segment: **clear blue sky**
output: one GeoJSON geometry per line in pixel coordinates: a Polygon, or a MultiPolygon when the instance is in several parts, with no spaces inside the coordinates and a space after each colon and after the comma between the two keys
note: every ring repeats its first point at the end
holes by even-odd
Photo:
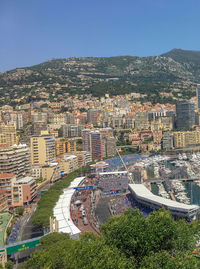
{"type": "Polygon", "coordinates": [[[22,67],[40,63],[49,59],[54,58],[89,56],[115,56],[122,55],[145,56],[159,55],[174,48],[178,48],[196,50],[200,50],[200,0],[100,0],[102,1],[93,0],[0,0],[0,71],[5,71],[17,67],[22,67]]]}

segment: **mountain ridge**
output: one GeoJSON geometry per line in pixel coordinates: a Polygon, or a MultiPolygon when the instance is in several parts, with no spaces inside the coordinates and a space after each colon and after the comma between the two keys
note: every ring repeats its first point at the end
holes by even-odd
{"type": "Polygon", "coordinates": [[[14,104],[19,103],[30,102],[36,100],[60,100],[59,96],[67,93],[72,94],[91,94],[95,96],[102,96],[107,92],[113,95],[134,92],[138,92],[146,96],[146,100],[166,102],[167,101],[172,102],[178,98],[189,98],[194,95],[195,84],[200,82],[200,51],[191,51],[179,49],[172,49],[171,51],[157,56],[149,56],[145,57],[131,56],[95,57],[76,57],[53,59],[29,67],[13,69],[0,74],[0,104],[9,103],[9,102],[14,104]],[[161,94],[169,93],[169,97],[162,97],[161,94]],[[176,89],[175,93],[173,89],[176,89]]]}

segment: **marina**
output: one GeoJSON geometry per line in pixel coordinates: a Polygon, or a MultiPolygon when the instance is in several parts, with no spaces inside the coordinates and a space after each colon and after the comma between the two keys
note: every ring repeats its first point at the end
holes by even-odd
{"type": "MultiPolygon", "coordinates": [[[[140,174],[140,182],[144,184],[151,189],[152,193],[166,199],[172,199],[181,203],[188,204],[193,204],[200,205],[200,153],[199,152],[195,153],[187,153],[177,154],[172,156],[162,155],[155,155],[146,157],[138,160],[131,166],[129,166],[129,170],[135,175],[137,171],[137,181],[134,182],[138,184],[138,174],[140,174]]],[[[136,177],[133,176],[133,182],[136,177]]]]}

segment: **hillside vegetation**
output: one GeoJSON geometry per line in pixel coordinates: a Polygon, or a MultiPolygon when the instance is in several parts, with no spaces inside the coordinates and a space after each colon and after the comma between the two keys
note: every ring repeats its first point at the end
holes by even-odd
{"type": "Polygon", "coordinates": [[[42,100],[58,101],[63,99],[63,94],[91,94],[95,96],[103,96],[106,92],[112,95],[136,92],[146,94],[146,99],[150,100],[159,95],[164,96],[165,93],[172,93],[171,97],[177,97],[178,92],[181,98],[189,98],[195,94],[195,89],[196,83],[200,82],[200,52],[196,51],[188,51],[176,49],[159,56],[141,57],[130,56],[106,57],[99,58],[95,57],[59,59],[53,59],[43,63],[30,67],[16,69],[0,74],[0,104],[11,103],[11,104],[24,103],[36,100],[42,100]]]}

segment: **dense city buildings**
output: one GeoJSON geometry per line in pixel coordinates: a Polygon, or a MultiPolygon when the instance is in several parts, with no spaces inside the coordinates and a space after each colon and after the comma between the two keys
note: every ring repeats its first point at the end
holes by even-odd
{"type": "MultiPolygon", "coordinates": [[[[18,105],[14,107],[6,105],[1,107],[0,114],[0,173],[3,175],[12,174],[16,182],[26,177],[30,177],[39,184],[45,181],[49,181],[53,182],[57,180],[63,175],[68,174],[76,169],[87,165],[94,161],[116,156],[117,151],[131,153],[143,152],[152,153],[159,152],[162,150],[172,150],[189,147],[195,147],[200,145],[199,126],[199,109],[195,110],[194,101],[198,108],[199,93],[200,91],[198,87],[196,102],[194,98],[188,101],[177,102],[176,106],[172,104],[153,104],[150,102],[141,102],[136,100],[140,94],[134,93],[124,95],[97,97],[90,95],[76,95],[72,97],[68,94],[64,95],[62,101],[52,102],[43,100],[27,104],[18,105]]],[[[21,196],[17,197],[17,193],[27,188],[22,186],[22,183],[14,183],[16,192],[15,201],[15,206],[30,202],[32,198],[31,194],[27,200],[21,196]]],[[[8,191],[6,195],[9,201],[10,207],[14,198],[8,191]]],[[[135,177],[139,183],[140,170],[135,171],[135,177]]]]}

